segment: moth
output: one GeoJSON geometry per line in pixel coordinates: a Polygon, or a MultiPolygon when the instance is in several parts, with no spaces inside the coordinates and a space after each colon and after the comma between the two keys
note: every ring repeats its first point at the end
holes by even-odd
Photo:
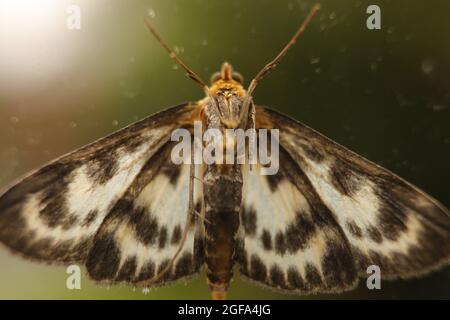
{"type": "Polygon", "coordinates": [[[170,55],[205,92],[205,98],[197,102],[184,103],[162,111],[53,161],[29,175],[8,189],[0,197],[0,241],[12,250],[34,260],[62,264],[77,263],[85,265],[92,280],[111,283],[127,283],[143,287],[160,286],[195,275],[204,266],[213,299],[225,299],[235,265],[239,267],[240,274],[253,282],[287,293],[308,294],[323,292],[340,292],[354,288],[369,266],[378,265],[384,278],[407,278],[425,274],[448,263],[450,256],[450,218],[448,209],[416,187],[387,170],[352,152],[301,123],[276,111],[254,104],[252,96],[258,82],[274,68],[302,33],[320,7],[315,5],[290,41],[276,57],[261,70],[245,90],[241,75],[233,71],[230,64],[224,63],[220,72],[214,75],[210,87],[185,65],[147,21],[147,27],[170,55]],[[279,171],[274,175],[260,175],[257,168],[264,165],[222,164],[174,164],[169,157],[175,142],[170,139],[172,130],[182,128],[192,131],[194,121],[200,121],[207,128],[225,129],[234,128],[279,129],[279,171]]]}

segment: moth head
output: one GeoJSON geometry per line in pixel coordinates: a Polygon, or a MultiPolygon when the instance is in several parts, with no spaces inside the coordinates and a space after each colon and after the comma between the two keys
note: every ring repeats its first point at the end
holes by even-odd
{"type": "Polygon", "coordinates": [[[228,62],[222,63],[221,71],[213,74],[211,78],[211,85],[209,90],[212,95],[218,96],[222,96],[228,100],[230,97],[234,96],[243,97],[245,94],[245,90],[243,87],[243,77],[239,73],[234,71],[232,66],[228,62]]]}
{"type": "Polygon", "coordinates": [[[219,101],[218,106],[222,124],[227,128],[235,128],[239,126],[242,100],[246,95],[246,91],[243,86],[243,77],[239,73],[234,71],[232,65],[226,62],[222,64],[220,72],[215,73],[211,78],[211,86],[209,89],[209,93],[219,101]],[[238,103],[235,101],[241,101],[238,103]]]}
{"type": "Polygon", "coordinates": [[[220,81],[227,82],[235,82],[241,85],[242,85],[244,81],[243,76],[239,73],[233,70],[233,68],[231,64],[227,62],[223,62],[220,72],[218,72],[214,73],[211,77],[211,83],[213,86],[216,82],[220,81]]]}

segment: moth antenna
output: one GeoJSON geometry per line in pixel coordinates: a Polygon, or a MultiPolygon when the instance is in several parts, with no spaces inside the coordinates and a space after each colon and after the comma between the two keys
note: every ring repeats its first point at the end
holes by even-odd
{"type": "Polygon", "coordinates": [[[307,16],[290,40],[274,59],[264,66],[257,74],[251,82],[247,90],[247,96],[244,102],[242,111],[240,115],[240,119],[239,124],[242,120],[247,117],[249,104],[251,103],[251,96],[257,85],[263,78],[275,68],[280,61],[286,54],[289,49],[295,44],[297,40],[304,31],[315,15],[320,8],[320,4],[315,4],[311,9],[307,16]]]}
{"type": "Polygon", "coordinates": [[[182,61],[166,42],[161,37],[156,30],[149,21],[148,19],[145,19],[145,22],[146,26],[152,34],[161,45],[169,54],[170,58],[171,58],[182,68],[186,71],[186,75],[195,82],[199,85],[200,85],[203,90],[207,89],[208,87],[200,77],[182,61]]]}
{"type": "Polygon", "coordinates": [[[311,9],[304,21],[290,40],[274,59],[263,67],[259,73],[255,77],[251,82],[248,89],[248,94],[252,94],[258,82],[261,80],[276,67],[279,62],[286,54],[289,49],[295,44],[297,40],[304,31],[309,23],[310,23],[317,12],[320,8],[320,4],[315,4],[311,9]]]}

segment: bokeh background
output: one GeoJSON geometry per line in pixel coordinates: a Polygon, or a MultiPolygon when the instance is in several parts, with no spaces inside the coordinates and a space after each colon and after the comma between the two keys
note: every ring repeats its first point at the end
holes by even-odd
{"type": "MultiPolygon", "coordinates": [[[[248,80],[279,51],[302,21],[313,2],[304,0],[294,1],[266,0],[253,1],[185,0],[134,1],[106,0],[0,0],[0,186],[4,186],[47,161],[168,106],[202,98],[202,93],[194,83],[186,78],[144,27],[143,18],[149,17],[160,32],[174,47],[184,61],[206,80],[225,61],[231,62],[248,80]],[[81,30],[71,31],[66,28],[67,8],[69,4],[79,5],[82,11],[81,30]]],[[[448,17],[450,2],[441,0],[342,1],[322,0],[322,9],[300,40],[274,72],[260,84],[255,93],[255,102],[280,109],[353,150],[384,166],[427,191],[448,207],[450,203],[450,128],[450,21],[448,17]],[[382,30],[371,31],[366,28],[366,9],[369,4],[378,4],[382,11],[382,30]]],[[[130,286],[97,286],[83,274],[81,290],[67,291],[65,268],[31,263],[0,247],[0,298],[89,299],[209,299],[209,293],[203,273],[190,282],[152,291],[146,294],[130,286]]],[[[363,280],[357,290],[340,295],[323,295],[308,297],[283,295],[243,282],[236,274],[228,297],[236,299],[303,299],[450,298],[450,269],[446,268],[421,279],[404,281],[382,282],[382,290],[368,290],[363,280]]]]}

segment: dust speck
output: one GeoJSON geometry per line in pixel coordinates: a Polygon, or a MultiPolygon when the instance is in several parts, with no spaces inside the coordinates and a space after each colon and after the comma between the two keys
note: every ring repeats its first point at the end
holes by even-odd
{"type": "Polygon", "coordinates": [[[320,62],[320,58],[318,57],[314,58],[311,58],[310,60],[310,64],[315,65],[313,64],[318,64],[320,62]]]}
{"type": "Polygon", "coordinates": [[[20,119],[16,116],[11,116],[10,118],[10,122],[13,124],[15,124],[19,123],[20,119]]]}
{"type": "Polygon", "coordinates": [[[427,58],[423,60],[421,66],[422,72],[427,75],[432,73],[434,71],[436,63],[433,59],[429,58],[427,58]]]}
{"type": "Polygon", "coordinates": [[[76,126],[78,126],[76,122],[72,121],[70,122],[69,123],[69,128],[74,129],[78,127],[76,126]]]}
{"type": "Polygon", "coordinates": [[[437,112],[446,110],[447,108],[447,106],[442,104],[433,104],[431,107],[432,110],[437,112]]]}
{"type": "Polygon", "coordinates": [[[156,13],[154,9],[151,8],[147,10],[147,13],[150,18],[154,19],[156,17],[156,13]]]}

